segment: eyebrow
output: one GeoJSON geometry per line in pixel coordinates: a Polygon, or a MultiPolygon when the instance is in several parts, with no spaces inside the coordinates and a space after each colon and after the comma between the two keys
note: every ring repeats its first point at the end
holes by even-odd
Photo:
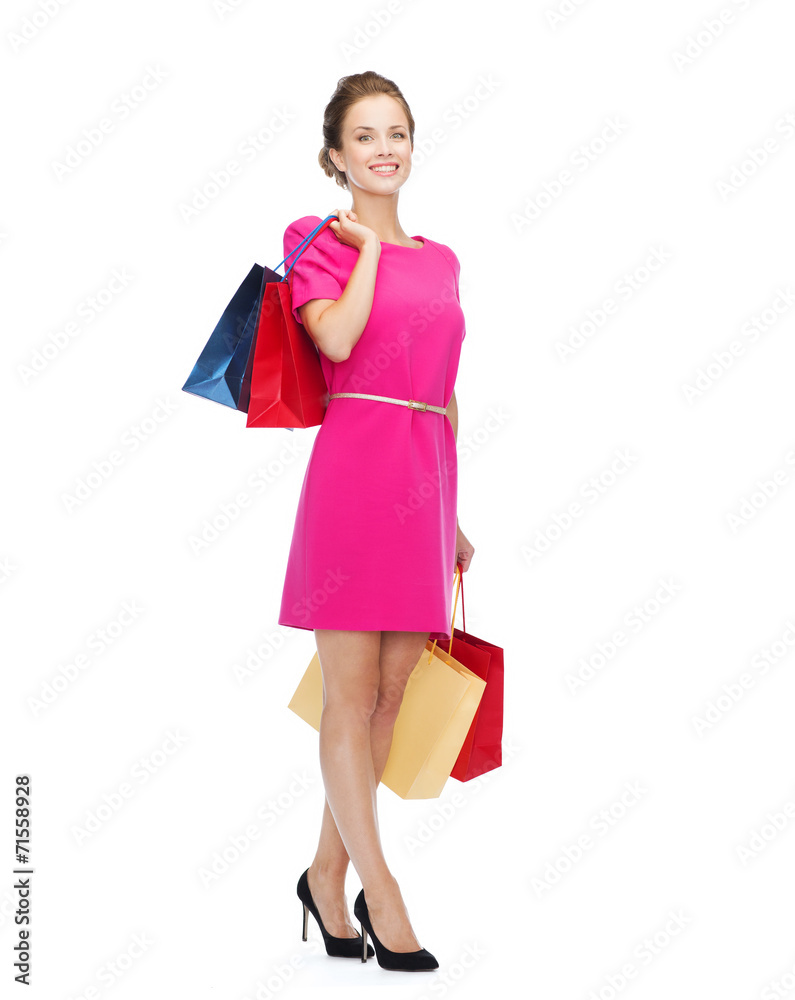
{"type": "MultiPolygon", "coordinates": [[[[355,127],[354,130],[355,131],[359,129],[364,129],[372,131],[375,131],[375,126],[369,126],[361,125],[355,127]]],[[[389,126],[390,129],[400,128],[404,128],[408,127],[402,124],[398,124],[396,125],[389,126]]]]}

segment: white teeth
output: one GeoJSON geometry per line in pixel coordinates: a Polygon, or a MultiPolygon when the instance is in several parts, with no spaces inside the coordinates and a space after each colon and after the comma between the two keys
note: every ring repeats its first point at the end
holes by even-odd
{"type": "Polygon", "coordinates": [[[387,173],[390,172],[395,172],[397,168],[393,166],[394,167],[380,167],[376,166],[371,168],[373,170],[377,172],[387,173]]]}

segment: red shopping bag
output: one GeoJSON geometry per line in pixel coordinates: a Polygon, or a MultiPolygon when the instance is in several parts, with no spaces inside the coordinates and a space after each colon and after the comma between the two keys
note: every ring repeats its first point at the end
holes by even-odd
{"type": "Polygon", "coordinates": [[[502,765],[502,747],[504,688],[504,649],[466,632],[463,590],[463,574],[458,563],[461,593],[463,629],[454,628],[450,655],[487,682],[479,706],[450,776],[464,782],[502,765]]]}
{"type": "MultiPolygon", "coordinates": [[[[254,347],[249,356],[247,374],[251,380],[246,427],[269,427],[304,428],[321,424],[329,401],[329,395],[317,348],[306,330],[297,323],[292,313],[290,284],[287,280],[295,260],[283,279],[265,282],[254,347]]],[[[337,217],[333,215],[326,218],[296,250],[300,250],[299,256],[310,242],[337,217]]]]}

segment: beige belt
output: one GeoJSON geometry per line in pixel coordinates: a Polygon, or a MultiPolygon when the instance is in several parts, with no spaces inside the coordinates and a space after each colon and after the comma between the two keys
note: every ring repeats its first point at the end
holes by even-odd
{"type": "Polygon", "coordinates": [[[409,408],[422,411],[428,410],[446,415],[446,408],[437,406],[424,402],[412,399],[406,400],[383,396],[358,393],[342,392],[329,395],[329,399],[340,398],[362,398],[374,400],[390,402],[395,404],[408,406],[409,408]]]}

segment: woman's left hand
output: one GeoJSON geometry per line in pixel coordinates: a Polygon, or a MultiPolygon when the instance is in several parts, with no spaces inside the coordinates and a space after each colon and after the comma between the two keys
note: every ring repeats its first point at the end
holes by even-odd
{"type": "MultiPolygon", "coordinates": [[[[457,521],[456,534],[456,548],[457,562],[461,564],[461,569],[462,573],[467,571],[475,550],[460,528],[457,521]]],[[[452,570],[455,571],[455,565],[452,570]]]]}

